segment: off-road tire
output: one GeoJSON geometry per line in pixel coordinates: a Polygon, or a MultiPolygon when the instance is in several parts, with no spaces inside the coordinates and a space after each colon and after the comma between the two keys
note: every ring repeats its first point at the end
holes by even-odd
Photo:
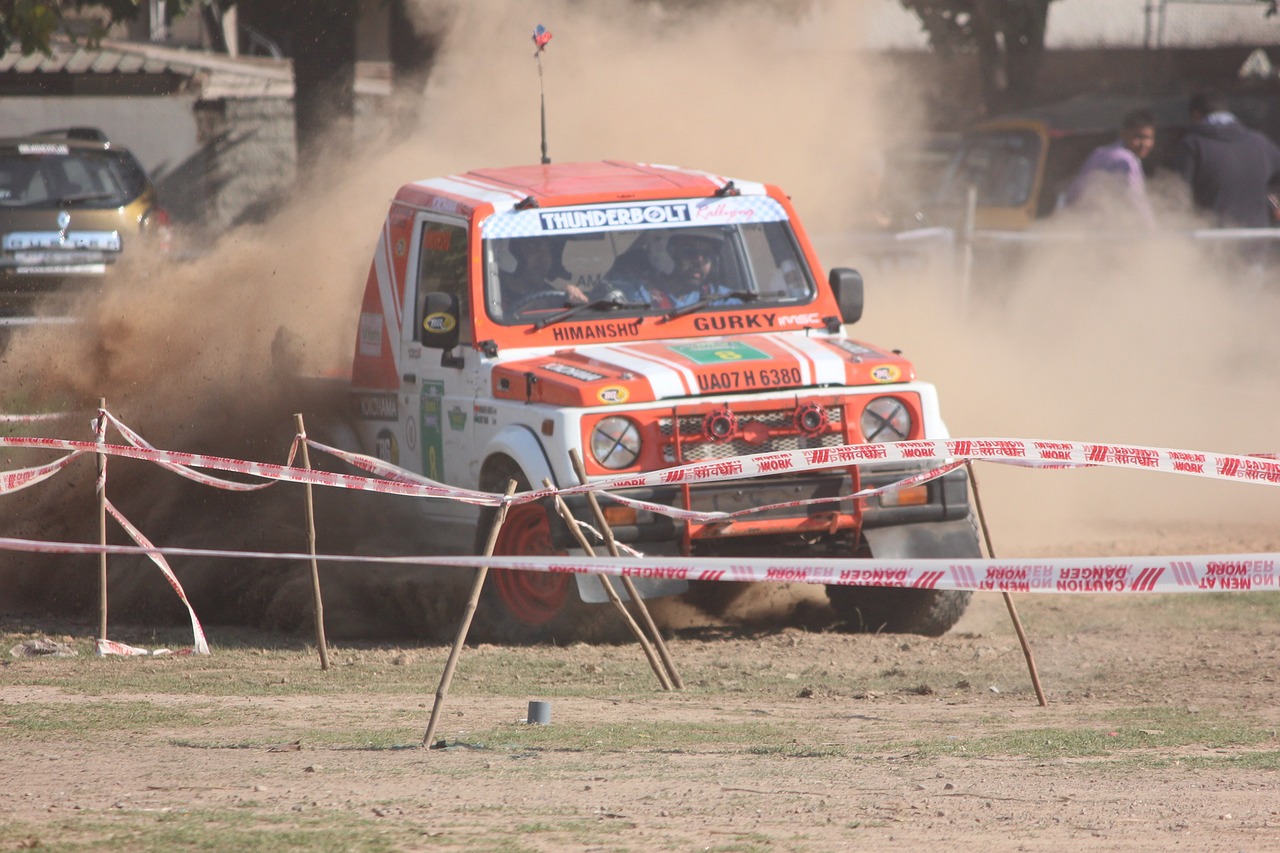
{"type": "MultiPolygon", "coordinates": [[[[954,626],[966,610],[972,594],[968,591],[863,586],[827,585],[826,590],[831,606],[839,620],[838,629],[855,633],[911,633],[934,637],[943,635],[954,626]]],[[[971,512],[968,518],[971,535],[958,539],[952,538],[934,548],[926,548],[927,553],[919,553],[911,556],[935,558],[939,557],[972,558],[981,556],[976,521],[971,512]]],[[[855,557],[872,557],[864,544],[855,557]]]]}
{"type": "Polygon", "coordinates": [[[844,630],[856,633],[910,633],[936,637],[944,634],[951,629],[964,613],[971,596],[969,591],[933,590],[852,586],[827,586],[827,593],[832,607],[842,620],[840,627],[844,630]]]}
{"type": "MultiPolygon", "coordinates": [[[[479,600],[470,633],[471,641],[518,645],[582,642],[595,643],[611,643],[627,641],[631,636],[622,617],[611,604],[587,604],[580,599],[575,576],[566,574],[549,575],[539,578],[502,577],[503,570],[490,569],[479,600]],[[502,589],[519,589],[524,582],[538,584],[548,581],[541,589],[554,589],[555,585],[563,584],[563,597],[554,608],[554,615],[537,624],[518,617],[502,593],[502,589]]],[[[481,484],[482,491],[504,492],[509,479],[517,481],[517,492],[529,490],[529,484],[514,462],[507,461],[494,469],[481,484]]],[[[535,551],[513,547],[519,541],[536,542],[537,537],[513,539],[500,533],[495,555],[532,555],[553,553],[549,541],[535,551]]],[[[476,533],[474,554],[483,554],[498,509],[486,508],[481,514],[476,533]]],[[[520,507],[522,514],[542,510],[541,504],[520,507]]],[[[504,523],[504,532],[510,528],[504,523]]]]}

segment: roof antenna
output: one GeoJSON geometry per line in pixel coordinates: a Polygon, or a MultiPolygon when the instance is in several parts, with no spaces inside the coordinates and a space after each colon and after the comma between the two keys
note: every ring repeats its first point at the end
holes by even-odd
{"type": "Polygon", "coordinates": [[[537,24],[533,32],[532,38],[536,47],[535,56],[538,68],[541,104],[541,164],[547,164],[551,162],[548,156],[547,149],[546,118],[545,113],[545,94],[543,84],[543,74],[541,60],[541,55],[553,34],[541,24],[537,24]]]}

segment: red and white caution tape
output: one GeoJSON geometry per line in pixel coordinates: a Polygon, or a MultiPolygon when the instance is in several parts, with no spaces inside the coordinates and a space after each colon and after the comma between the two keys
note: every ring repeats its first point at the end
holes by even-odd
{"type": "MultiPolygon", "coordinates": [[[[1109,466],[1280,486],[1280,461],[1260,456],[1246,456],[1124,445],[1017,439],[955,439],[855,445],[766,453],[633,474],[619,475],[559,489],[536,489],[511,496],[446,486],[363,455],[337,451],[338,457],[369,470],[394,474],[398,480],[378,479],[200,454],[37,437],[0,437],[0,446],[99,453],[191,467],[234,472],[267,479],[420,497],[450,498],[493,507],[507,500],[516,505],[558,494],[691,483],[726,481],[866,464],[942,460],[967,460],[1042,467],[1109,466]]],[[[337,450],[315,442],[310,444],[327,452],[337,450]]]]}
{"type": "MultiPolygon", "coordinates": [[[[164,468],[201,484],[232,491],[255,491],[274,485],[275,480],[263,483],[246,483],[218,478],[193,470],[188,466],[162,460],[156,460],[159,465],[164,468]]],[[[154,446],[145,441],[141,436],[110,413],[100,409],[100,415],[110,422],[133,447],[155,451],[154,446]]],[[[298,444],[296,439],[291,446],[286,465],[291,466],[295,456],[298,444]]]]}
{"type": "Polygon", "coordinates": [[[184,649],[172,650],[165,648],[149,649],[128,645],[120,642],[107,639],[97,639],[96,644],[96,655],[101,656],[115,655],[128,656],[150,656],[189,655],[197,652],[192,649],[184,649]]]}
{"type": "MultiPolygon", "coordinates": [[[[771,558],[617,557],[419,556],[385,557],[358,555],[315,555],[317,561],[425,567],[481,567],[539,572],[618,575],[673,579],[754,582],[778,582],[952,590],[1058,593],[1159,593],[1267,590],[1280,589],[1280,552],[1212,555],[1004,559],[771,558]]],[[[310,553],[269,552],[48,542],[0,537],[0,550],[61,554],[151,554],[301,561],[313,559],[310,553]]]]}
{"type": "Polygon", "coordinates": [[[62,469],[81,453],[72,452],[44,465],[0,473],[0,495],[16,492],[29,486],[34,485],[48,478],[62,469]]]}
{"type": "Polygon", "coordinates": [[[702,512],[639,500],[607,492],[603,493],[604,497],[627,506],[675,518],[706,524],[725,521],[755,513],[820,504],[828,504],[885,494],[933,480],[963,466],[964,461],[953,461],[942,466],[910,476],[885,486],[869,488],[843,495],[804,499],[750,507],[730,512],[702,512]]]}
{"type": "Polygon", "coordinates": [[[77,411],[45,411],[35,415],[0,415],[0,424],[46,424],[56,420],[66,420],[70,418],[80,418],[89,412],[77,411]]]}
{"type": "Polygon", "coordinates": [[[154,545],[108,500],[105,507],[111,515],[140,547],[141,553],[145,553],[158,567],[188,611],[193,633],[193,649],[196,654],[209,654],[209,649],[205,635],[196,614],[175,574],[170,567],[162,552],[158,551],[154,545]]]}

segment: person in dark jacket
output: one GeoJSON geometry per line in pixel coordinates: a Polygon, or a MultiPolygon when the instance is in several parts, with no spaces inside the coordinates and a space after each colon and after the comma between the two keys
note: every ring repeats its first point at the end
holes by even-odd
{"type": "Polygon", "coordinates": [[[1181,173],[1191,189],[1192,199],[1197,209],[1212,214],[1218,227],[1263,228],[1273,224],[1269,196],[1270,186],[1280,180],[1280,148],[1267,136],[1244,126],[1226,107],[1225,100],[1215,93],[1202,92],[1192,96],[1189,103],[1189,114],[1193,124],[1181,142],[1178,163],[1181,173]]]}

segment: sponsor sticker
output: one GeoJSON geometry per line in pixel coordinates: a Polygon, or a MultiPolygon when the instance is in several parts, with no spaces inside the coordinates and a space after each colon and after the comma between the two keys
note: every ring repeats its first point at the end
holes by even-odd
{"type": "Polygon", "coordinates": [[[383,320],[381,314],[363,313],[360,315],[359,330],[359,352],[360,356],[377,357],[382,356],[382,332],[383,320]]]}
{"type": "Polygon", "coordinates": [[[871,369],[870,375],[873,380],[880,383],[887,383],[897,381],[901,376],[900,369],[895,365],[881,365],[871,369]]]}
{"type": "Polygon", "coordinates": [[[701,365],[754,360],[769,360],[770,356],[762,350],[739,341],[708,341],[668,346],[669,350],[683,356],[694,363],[701,365]]]}
{"type": "Polygon", "coordinates": [[[431,334],[445,334],[450,332],[456,327],[456,320],[451,314],[443,312],[434,312],[424,317],[423,326],[424,330],[431,334]]]}
{"type": "Polygon", "coordinates": [[[422,385],[421,402],[421,446],[423,470],[427,477],[437,480],[443,480],[443,448],[442,415],[444,393],[444,383],[439,381],[424,381],[422,385]]]}
{"type": "Polygon", "coordinates": [[[599,390],[596,397],[602,402],[608,404],[614,404],[625,403],[629,398],[629,392],[625,387],[619,386],[609,386],[599,390]]]}
{"type": "Polygon", "coordinates": [[[399,417],[397,396],[393,394],[362,394],[355,398],[358,418],[369,420],[398,421],[399,417]]]}
{"type": "Polygon", "coordinates": [[[375,439],[375,455],[380,459],[393,465],[399,466],[399,450],[398,441],[394,433],[387,428],[379,431],[375,439]]]}
{"type": "Polygon", "coordinates": [[[616,227],[648,227],[687,223],[691,220],[689,202],[660,202],[600,207],[590,207],[560,210],[540,211],[538,216],[543,232],[575,231],[616,227]]]}
{"type": "Polygon", "coordinates": [[[585,382],[596,381],[604,378],[604,374],[599,374],[579,367],[559,362],[551,362],[541,366],[544,370],[579,380],[585,382]]]}

